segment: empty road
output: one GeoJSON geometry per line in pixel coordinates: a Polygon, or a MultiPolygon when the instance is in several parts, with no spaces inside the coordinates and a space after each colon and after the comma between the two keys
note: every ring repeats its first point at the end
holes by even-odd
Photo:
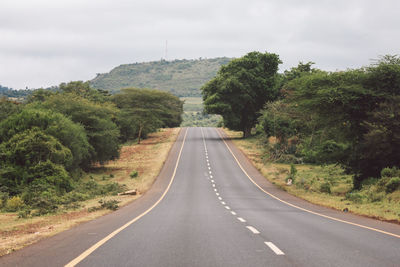
{"type": "Polygon", "coordinates": [[[400,226],[351,215],[310,204],[289,195],[277,189],[264,179],[229,141],[224,142],[217,128],[185,128],[181,133],[159,178],[152,189],[142,198],[116,212],[62,233],[0,259],[0,265],[9,266],[202,266],[400,266],[400,226]]]}

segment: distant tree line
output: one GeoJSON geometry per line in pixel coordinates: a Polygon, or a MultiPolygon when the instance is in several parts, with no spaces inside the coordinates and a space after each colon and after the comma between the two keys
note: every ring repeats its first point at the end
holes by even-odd
{"type": "Polygon", "coordinates": [[[0,86],[0,97],[2,96],[6,97],[17,98],[24,98],[28,96],[32,91],[28,89],[20,90],[15,90],[11,88],[5,87],[1,85],[0,86]]]}
{"type": "Polygon", "coordinates": [[[129,140],[139,140],[163,127],[177,127],[181,124],[182,103],[178,98],[169,93],[152,90],[143,90],[132,88],[125,89],[120,93],[112,96],[106,90],[97,90],[90,87],[89,82],[78,81],[60,85],[57,92],[49,90],[35,90],[23,104],[10,101],[4,98],[0,100],[0,208],[5,205],[8,197],[18,196],[27,205],[36,209],[44,200],[56,196],[62,196],[79,186],[79,182],[83,172],[89,170],[95,164],[102,164],[110,160],[118,158],[121,144],[129,140]]]}
{"type": "Polygon", "coordinates": [[[202,92],[206,111],[222,115],[226,127],[243,131],[245,137],[249,136],[251,128],[255,129],[258,135],[264,136],[268,159],[275,161],[299,163],[304,162],[322,164],[340,164],[350,173],[354,174],[354,188],[358,188],[370,177],[380,178],[383,168],[400,168],[400,58],[396,56],[385,56],[369,66],[358,69],[334,72],[329,72],[313,68],[313,62],[303,63],[281,74],[277,73],[280,58],[275,54],[252,52],[243,57],[232,61],[221,68],[215,78],[202,87],[202,92]]]}

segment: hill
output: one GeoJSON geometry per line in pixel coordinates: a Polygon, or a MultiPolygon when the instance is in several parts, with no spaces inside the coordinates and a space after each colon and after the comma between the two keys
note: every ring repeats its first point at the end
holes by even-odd
{"type": "Polygon", "coordinates": [[[97,74],[97,77],[90,81],[92,88],[107,90],[114,92],[126,87],[147,88],[157,89],[170,92],[180,97],[197,96],[201,96],[200,88],[205,83],[214,77],[221,66],[228,63],[232,58],[223,57],[221,58],[208,59],[188,60],[184,59],[182,60],[166,61],[164,60],[144,63],[124,64],[112,69],[109,73],[97,74]]]}
{"type": "Polygon", "coordinates": [[[13,100],[21,100],[21,101],[25,98],[30,94],[32,93],[32,90],[27,89],[23,90],[16,90],[0,85],[0,97],[4,97],[9,98],[13,100]]]}

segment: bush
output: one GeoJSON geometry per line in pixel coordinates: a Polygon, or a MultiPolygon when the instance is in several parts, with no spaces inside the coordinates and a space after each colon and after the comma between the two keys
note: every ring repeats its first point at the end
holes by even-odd
{"type": "Polygon", "coordinates": [[[391,193],[398,189],[400,186],[400,178],[398,177],[393,177],[395,178],[391,178],[386,184],[385,189],[386,193],[391,193]]]}
{"type": "Polygon", "coordinates": [[[363,197],[360,193],[354,192],[351,192],[347,193],[345,197],[346,197],[346,199],[351,201],[355,203],[362,203],[363,201],[363,197]]]}
{"type": "Polygon", "coordinates": [[[18,217],[19,218],[28,218],[31,214],[31,210],[29,209],[24,209],[20,211],[19,210],[18,217]]]}
{"type": "Polygon", "coordinates": [[[294,184],[295,180],[295,177],[297,173],[297,170],[294,164],[291,164],[290,167],[290,172],[288,176],[286,178],[286,182],[290,179],[291,179],[293,184],[294,184]]]}
{"type": "Polygon", "coordinates": [[[60,203],[66,205],[64,204],[69,204],[74,202],[83,201],[84,201],[90,198],[91,197],[87,194],[73,191],[66,194],[60,199],[60,203]]]}
{"type": "Polygon", "coordinates": [[[37,209],[35,213],[32,215],[37,216],[39,216],[47,214],[56,212],[58,209],[58,204],[56,203],[60,202],[56,196],[55,192],[44,191],[39,195],[34,197],[32,203],[31,207],[37,209]]]}
{"type": "Polygon", "coordinates": [[[119,207],[118,205],[119,201],[115,200],[99,200],[100,206],[88,208],[88,212],[92,212],[103,209],[117,210],[119,207]]]}
{"type": "Polygon", "coordinates": [[[361,184],[363,188],[364,187],[374,185],[378,183],[378,179],[376,178],[372,178],[373,177],[363,180],[361,184]]]}
{"type": "Polygon", "coordinates": [[[79,186],[77,188],[78,192],[85,194],[88,194],[93,197],[95,196],[104,195],[115,195],[119,193],[120,192],[124,191],[124,186],[120,185],[119,184],[115,182],[109,183],[103,185],[99,184],[93,180],[89,180],[88,182],[83,183],[79,186]]]}
{"type": "MultiPolygon", "coordinates": [[[[49,152],[55,151],[59,154],[64,151],[56,151],[60,145],[55,143],[60,143],[62,150],[69,149],[69,154],[65,166],[67,170],[72,170],[84,164],[90,155],[91,150],[85,130],[79,123],[75,123],[65,116],[54,111],[44,110],[38,108],[26,107],[21,113],[15,114],[9,117],[0,124],[0,142],[5,142],[13,138],[18,138],[9,144],[11,147],[17,141],[26,143],[25,147],[29,145],[32,147],[36,142],[30,137],[34,134],[38,135],[40,133],[42,139],[47,139],[51,136],[58,141],[51,140],[49,144],[42,142],[42,145],[49,147],[49,152]],[[29,144],[30,139],[32,144],[29,144]],[[32,129],[38,129],[35,131],[32,129]]],[[[40,154],[37,149],[32,149],[32,153],[40,154]]],[[[20,156],[28,156],[31,155],[27,153],[20,156]]],[[[18,147],[14,149],[22,149],[18,147]]],[[[53,162],[57,163],[56,161],[52,160],[53,162]]]]}
{"type": "Polygon", "coordinates": [[[5,209],[8,212],[15,212],[23,208],[24,206],[24,202],[21,198],[20,196],[14,196],[8,200],[6,204],[5,209]]]}
{"type": "Polygon", "coordinates": [[[400,175],[400,171],[396,167],[390,168],[387,167],[387,168],[382,169],[381,172],[381,176],[384,177],[395,177],[400,175]]]}
{"type": "Polygon", "coordinates": [[[6,205],[7,201],[9,197],[9,196],[8,192],[4,192],[0,191],[0,209],[4,208],[6,205]]]}
{"type": "Polygon", "coordinates": [[[382,200],[385,196],[384,192],[379,193],[375,191],[371,191],[367,193],[367,197],[370,202],[378,202],[382,200]]]}
{"type": "Polygon", "coordinates": [[[120,207],[118,205],[119,201],[115,200],[104,200],[106,201],[100,200],[99,203],[100,203],[102,208],[112,210],[116,210],[120,207]]]}
{"type": "Polygon", "coordinates": [[[331,187],[330,183],[326,182],[324,184],[323,182],[320,186],[320,192],[326,193],[330,194],[331,192],[331,187]]]}
{"type": "Polygon", "coordinates": [[[138,172],[135,170],[131,172],[130,175],[131,178],[135,178],[138,177],[138,172]]]}

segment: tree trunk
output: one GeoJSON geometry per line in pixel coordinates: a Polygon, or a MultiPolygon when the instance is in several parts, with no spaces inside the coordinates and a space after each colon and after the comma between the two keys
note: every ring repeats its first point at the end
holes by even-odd
{"type": "Polygon", "coordinates": [[[251,134],[251,127],[248,127],[244,129],[243,132],[243,139],[244,139],[250,136],[251,134]]]}
{"type": "Polygon", "coordinates": [[[141,133],[143,128],[142,124],[139,128],[138,139],[138,144],[140,144],[141,138],[141,133]]]}

